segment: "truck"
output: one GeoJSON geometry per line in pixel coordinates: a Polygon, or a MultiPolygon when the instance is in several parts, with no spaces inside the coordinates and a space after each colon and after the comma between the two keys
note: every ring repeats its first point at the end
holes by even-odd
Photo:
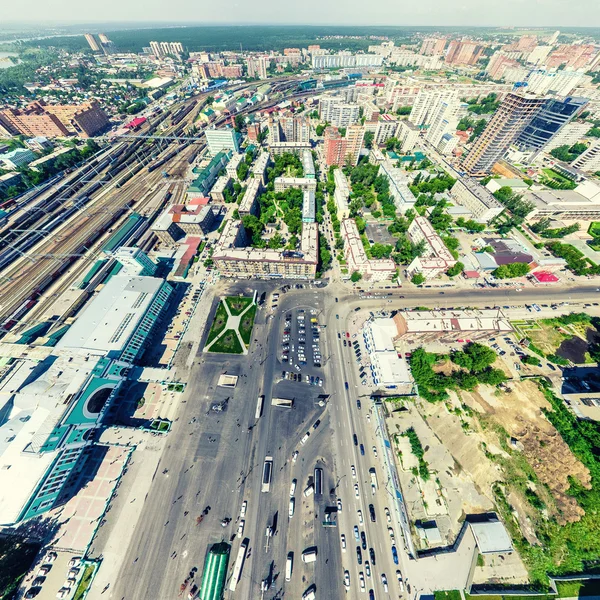
{"type": "Polygon", "coordinates": [[[270,487],[272,476],[273,462],[273,458],[270,456],[266,456],[263,467],[263,472],[261,492],[265,492],[265,493],[270,491],[270,487]]]}
{"type": "Polygon", "coordinates": [[[285,578],[288,582],[291,580],[293,568],[293,552],[289,552],[287,556],[285,572],[285,578]]]}
{"type": "Polygon", "coordinates": [[[318,467],[314,469],[314,476],[315,494],[319,495],[322,494],[322,487],[323,473],[322,469],[318,467]]]}

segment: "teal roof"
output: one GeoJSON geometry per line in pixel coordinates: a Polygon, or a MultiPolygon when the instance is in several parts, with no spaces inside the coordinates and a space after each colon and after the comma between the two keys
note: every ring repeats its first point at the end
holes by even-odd
{"type": "Polygon", "coordinates": [[[69,329],[70,325],[65,325],[54,332],[48,336],[48,341],[43,345],[47,346],[51,346],[51,347],[55,346],[62,337],[69,329]]]}
{"type": "Polygon", "coordinates": [[[188,189],[193,192],[199,192],[204,193],[204,187],[203,185],[206,180],[213,175],[216,168],[220,167],[220,166],[225,158],[227,163],[232,153],[222,151],[215,155],[207,166],[202,169],[193,169],[193,173],[198,173],[198,177],[191,183],[188,189]]]}
{"type": "Polygon", "coordinates": [[[390,151],[386,154],[388,154],[388,157],[394,160],[395,160],[399,159],[399,155],[396,153],[392,151],[390,151]]]}
{"type": "Polygon", "coordinates": [[[111,252],[115,250],[123,244],[125,239],[129,236],[132,230],[138,225],[139,221],[143,219],[143,217],[137,213],[132,213],[124,225],[117,230],[109,239],[105,244],[102,249],[105,252],[111,252]]]}
{"type": "Polygon", "coordinates": [[[114,266],[111,270],[106,279],[105,282],[106,283],[115,275],[119,273],[122,270],[123,266],[120,262],[116,262],[114,266]]]}
{"type": "Polygon", "coordinates": [[[86,287],[97,273],[107,261],[109,259],[101,259],[96,261],[89,271],[87,273],[83,279],[80,285],[80,290],[86,287]]]}
{"type": "Polygon", "coordinates": [[[29,329],[22,333],[20,339],[15,343],[20,344],[28,344],[30,343],[39,337],[43,336],[51,327],[52,323],[48,322],[43,322],[29,329]]]}
{"type": "Polygon", "coordinates": [[[223,593],[226,578],[230,547],[227,543],[222,542],[213,545],[206,558],[200,590],[198,596],[199,600],[221,600],[223,593]]]}

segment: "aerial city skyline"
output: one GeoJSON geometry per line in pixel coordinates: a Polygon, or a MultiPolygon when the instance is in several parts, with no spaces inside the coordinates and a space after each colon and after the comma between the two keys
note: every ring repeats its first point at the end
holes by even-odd
{"type": "Polygon", "coordinates": [[[0,597],[47,600],[254,599],[458,600],[478,594],[504,598],[521,589],[539,599],[598,597],[595,568],[600,555],[600,205],[600,30],[591,28],[595,6],[527,3],[432,5],[407,8],[353,3],[299,6],[222,4],[203,8],[203,25],[193,25],[195,5],[175,1],[165,21],[163,3],[117,5],[108,0],[102,11],[76,3],[7,7],[0,43],[0,597]],[[208,27],[232,19],[257,25],[208,27]],[[167,27],[187,12],[189,27],[167,27]],[[401,19],[404,26],[373,26],[401,19]]]}

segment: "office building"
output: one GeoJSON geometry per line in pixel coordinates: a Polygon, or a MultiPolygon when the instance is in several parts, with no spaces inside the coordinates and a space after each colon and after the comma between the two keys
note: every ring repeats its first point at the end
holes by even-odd
{"type": "Polygon", "coordinates": [[[0,156],[0,166],[7,170],[17,170],[18,168],[26,166],[35,160],[36,155],[30,150],[23,148],[17,148],[14,150],[1,155],[0,156]]]}
{"type": "Polygon", "coordinates": [[[220,152],[211,159],[210,163],[203,168],[194,168],[193,173],[198,175],[194,181],[190,185],[187,191],[188,197],[192,198],[199,197],[207,197],[209,192],[212,188],[218,177],[221,170],[226,168],[232,153],[230,152],[220,152]]]}
{"type": "Polygon", "coordinates": [[[432,56],[443,55],[446,43],[446,39],[442,38],[426,38],[422,43],[420,51],[421,55],[432,56]]]}
{"type": "Polygon", "coordinates": [[[473,219],[479,223],[487,224],[504,210],[503,206],[493,195],[490,191],[475,180],[468,177],[464,177],[457,180],[451,190],[451,194],[460,205],[468,209],[473,214],[473,219]]]}
{"type": "Polygon", "coordinates": [[[210,154],[214,156],[224,151],[230,151],[233,153],[239,153],[239,134],[232,128],[224,128],[222,129],[206,129],[205,132],[210,154]]]}
{"type": "Polygon", "coordinates": [[[349,203],[350,189],[347,178],[341,169],[338,168],[334,170],[334,180],[335,184],[334,199],[337,216],[340,221],[349,218],[349,203]]]}
{"type": "Polygon", "coordinates": [[[463,161],[463,166],[470,175],[479,175],[483,176],[490,172],[494,164],[501,159],[511,144],[531,121],[545,103],[545,99],[528,94],[519,94],[510,92],[505,98],[490,120],[484,131],[475,142],[467,157],[463,161]]]}
{"type": "Polygon", "coordinates": [[[220,238],[215,246],[212,258],[216,268],[223,277],[274,279],[288,278],[297,279],[311,279],[315,277],[318,260],[318,227],[316,223],[303,223],[300,244],[300,249],[295,251],[254,248],[247,246],[247,235],[240,220],[230,220],[226,223],[220,238]]]}
{"type": "Polygon", "coordinates": [[[90,47],[92,51],[96,52],[100,52],[100,48],[93,34],[84,34],[84,36],[90,47]]]}
{"type": "Polygon", "coordinates": [[[520,151],[538,151],[547,146],[565,125],[583,111],[588,102],[586,98],[569,97],[562,99],[549,98],[531,121],[523,130],[514,143],[520,151]]]}
{"type": "Polygon", "coordinates": [[[316,179],[312,178],[277,177],[274,181],[274,191],[279,193],[291,188],[298,188],[304,191],[305,190],[316,191],[317,185],[316,179]]]}
{"type": "Polygon", "coordinates": [[[413,243],[417,244],[423,241],[425,248],[422,256],[415,258],[412,263],[408,266],[407,271],[408,275],[411,276],[416,273],[422,273],[427,279],[431,279],[446,271],[456,264],[456,260],[448,249],[439,235],[434,229],[431,224],[425,217],[417,216],[410,225],[407,231],[408,236],[413,243]]]}
{"type": "Polygon", "coordinates": [[[115,251],[112,255],[124,268],[120,273],[123,275],[129,275],[143,277],[147,276],[151,277],[155,275],[156,271],[156,265],[148,256],[144,251],[139,248],[122,246],[115,251]]]}
{"type": "Polygon", "coordinates": [[[319,116],[321,120],[327,122],[332,126],[345,128],[358,122],[360,113],[360,107],[356,104],[345,103],[340,98],[329,96],[325,96],[319,99],[319,116]]]}
{"type": "Polygon", "coordinates": [[[451,40],[449,44],[445,59],[446,64],[459,65],[475,65],[479,59],[483,54],[483,47],[474,42],[468,41],[451,40]]]}
{"type": "Polygon", "coordinates": [[[420,133],[420,127],[407,120],[399,120],[396,136],[402,145],[400,147],[403,152],[410,152],[414,149],[418,142],[420,133]]]}
{"type": "Polygon", "coordinates": [[[305,149],[301,155],[302,164],[305,178],[314,179],[316,174],[314,164],[312,151],[305,149]]]}
{"type": "Polygon", "coordinates": [[[318,55],[312,54],[312,67],[315,69],[323,69],[353,67],[377,67],[383,65],[383,56],[379,54],[353,54],[349,52],[341,52],[337,54],[318,55]]]}
{"type": "Polygon", "coordinates": [[[303,192],[302,219],[303,223],[314,223],[316,214],[316,204],[315,191],[307,189],[306,188],[303,192]]]}
{"type": "Polygon", "coordinates": [[[597,140],[584,152],[571,163],[571,166],[586,172],[593,173],[600,170],[600,140],[597,140]]]}
{"type": "Polygon", "coordinates": [[[340,234],[344,243],[344,256],[349,275],[355,272],[359,272],[366,280],[373,281],[381,281],[391,279],[397,272],[397,267],[393,260],[389,259],[368,259],[363,245],[354,219],[345,219],[341,221],[340,234]]]}

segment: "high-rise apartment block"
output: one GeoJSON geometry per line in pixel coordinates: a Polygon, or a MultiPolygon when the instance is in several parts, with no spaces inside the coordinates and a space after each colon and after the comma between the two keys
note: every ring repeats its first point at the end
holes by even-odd
{"type": "Polygon", "coordinates": [[[267,57],[247,57],[247,72],[248,76],[261,79],[267,79],[267,69],[269,65],[270,61],[267,57]]]}
{"type": "Polygon", "coordinates": [[[423,42],[421,46],[420,53],[424,55],[430,56],[443,55],[446,43],[446,39],[442,38],[426,38],[423,42]]]}
{"type": "Polygon", "coordinates": [[[100,48],[93,34],[84,34],[84,36],[90,47],[92,51],[96,52],[100,51],[100,48]]]}
{"type": "Polygon", "coordinates": [[[572,162],[571,166],[587,172],[594,173],[600,170],[600,139],[594,143],[584,152],[572,162]]]}
{"type": "Polygon", "coordinates": [[[0,110],[0,124],[13,135],[21,134],[33,137],[65,137],[71,135],[87,138],[103,132],[110,124],[108,117],[96,101],[89,102],[78,105],[48,105],[41,101],[34,101],[23,109],[10,109],[0,110]]]}
{"type": "Polygon", "coordinates": [[[491,58],[486,68],[486,72],[491,79],[498,80],[502,79],[506,69],[520,66],[519,62],[506,56],[500,52],[496,52],[491,58]]]}
{"type": "Polygon", "coordinates": [[[549,93],[554,93],[560,96],[568,96],[583,80],[586,74],[576,71],[558,71],[536,70],[530,72],[526,79],[527,85],[527,90],[532,93],[543,95],[549,93]]]}
{"type": "Polygon", "coordinates": [[[303,116],[299,116],[287,111],[278,116],[270,115],[268,121],[269,139],[268,141],[270,145],[282,142],[307,143],[310,141],[310,124],[308,118],[303,116]]]}
{"type": "Polygon", "coordinates": [[[359,118],[360,108],[357,104],[344,103],[340,98],[332,96],[324,96],[319,101],[319,115],[320,119],[329,123],[334,127],[347,127],[357,122],[359,118]]]}
{"type": "Polygon", "coordinates": [[[325,130],[324,139],[324,151],[326,164],[329,166],[334,165],[342,166],[348,163],[354,166],[357,164],[364,138],[364,127],[360,126],[351,126],[347,128],[345,137],[342,137],[338,129],[333,127],[329,127],[325,130]]]}
{"type": "Polygon", "coordinates": [[[451,194],[456,200],[461,205],[468,209],[472,214],[475,221],[486,224],[499,214],[503,212],[504,207],[493,195],[489,190],[480,184],[474,178],[464,177],[457,180],[451,190],[451,194]]]}
{"type": "Polygon", "coordinates": [[[184,50],[183,45],[179,42],[163,42],[151,41],[149,44],[153,55],[158,58],[160,58],[169,55],[179,55],[183,54],[184,50]]]}
{"type": "Polygon", "coordinates": [[[511,144],[520,134],[538,112],[545,102],[545,99],[528,94],[519,94],[512,92],[507,95],[502,103],[490,120],[487,126],[481,135],[476,141],[463,163],[464,168],[469,174],[483,176],[489,173],[494,164],[502,157],[511,144]]]}
{"type": "Polygon", "coordinates": [[[447,64],[460,65],[475,65],[483,53],[483,47],[472,41],[463,41],[453,40],[449,44],[445,60],[447,64]]]}
{"type": "Polygon", "coordinates": [[[546,147],[565,125],[583,111],[588,102],[586,98],[568,97],[563,99],[555,98],[548,99],[543,106],[521,133],[516,141],[517,147],[523,151],[538,151],[546,147]]]}
{"type": "Polygon", "coordinates": [[[417,144],[418,142],[420,132],[420,128],[409,121],[405,120],[401,120],[398,124],[396,135],[401,144],[401,148],[402,152],[411,152],[417,144]]]}
{"type": "Polygon", "coordinates": [[[393,115],[385,114],[380,117],[376,127],[374,139],[377,144],[384,144],[389,139],[396,136],[396,132],[398,128],[398,120],[393,115]]]}
{"type": "Polygon", "coordinates": [[[375,67],[383,65],[383,56],[378,54],[353,54],[349,52],[341,52],[337,54],[320,55],[312,54],[312,68],[317,69],[356,67],[375,67]]]}

